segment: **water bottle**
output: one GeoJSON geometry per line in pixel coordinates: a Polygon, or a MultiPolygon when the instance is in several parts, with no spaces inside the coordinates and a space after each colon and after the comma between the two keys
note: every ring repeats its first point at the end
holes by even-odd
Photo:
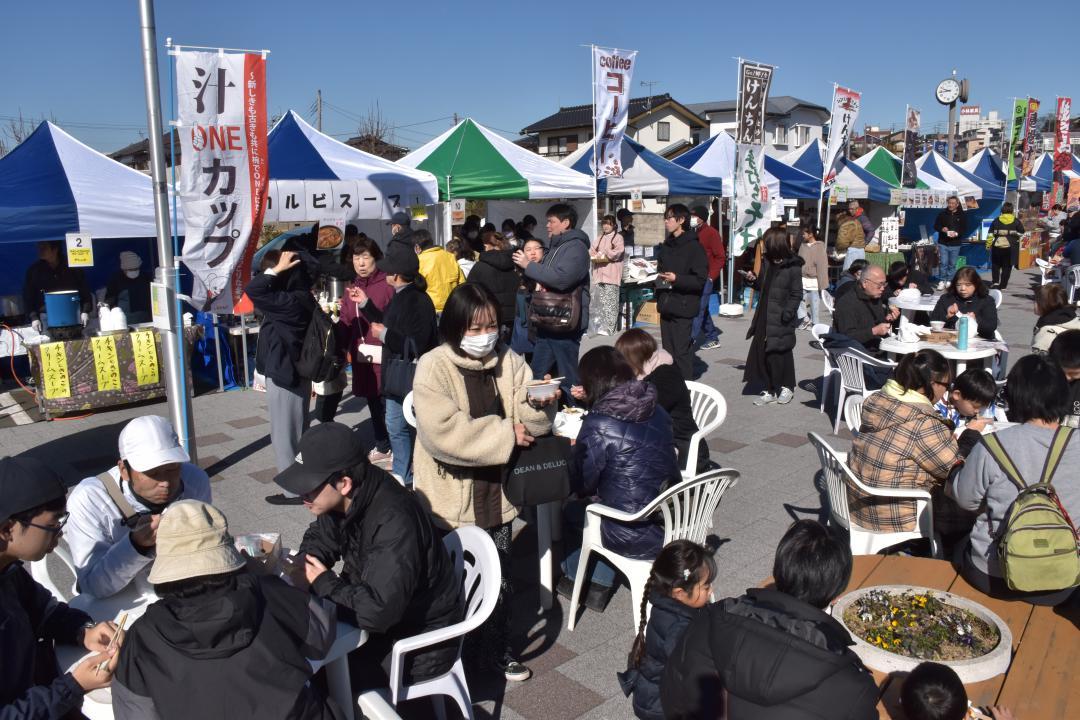
{"type": "Polygon", "coordinates": [[[960,316],[957,326],[958,334],[956,344],[957,349],[961,351],[966,351],[968,348],[968,325],[970,321],[967,316],[960,316]]]}

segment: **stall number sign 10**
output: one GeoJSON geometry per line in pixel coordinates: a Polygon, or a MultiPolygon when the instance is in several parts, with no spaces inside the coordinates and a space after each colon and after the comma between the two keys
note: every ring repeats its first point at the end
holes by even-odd
{"type": "Polygon", "coordinates": [[[94,266],[92,243],[91,235],[78,233],[67,233],[66,238],[67,258],[69,267],[90,267],[94,266]]]}

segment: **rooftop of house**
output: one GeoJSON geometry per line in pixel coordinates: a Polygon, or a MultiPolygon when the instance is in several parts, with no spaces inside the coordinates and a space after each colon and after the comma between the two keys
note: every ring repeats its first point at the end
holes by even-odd
{"type": "MultiPolygon", "coordinates": [[[[524,135],[567,128],[590,127],[593,121],[593,104],[562,107],[556,112],[522,129],[520,133],[524,135]]],[[[704,124],[696,112],[673,99],[670,94],[655,95],[629,99],[628,119],[631,124],[637,118],[665,106],[671,107],[686,117],[689,123],[704,128],[704,124]]]]}
{"type": "MultiPolygon", "coordinates": [[[[829,115],[829,109],[821,105],[792,96],[777,96],[768,98],[766,110],[768,115],[775,116],[782,116],[787,115],[797,108],[801,107],[817,111],[823,114],[823,120],[827,120],[829,115]]],[[[710,113],[736,112],[737,100],[729,99],[698,103],[689,103],[685,106],[701,117],[705,117],[710,113]]]]}

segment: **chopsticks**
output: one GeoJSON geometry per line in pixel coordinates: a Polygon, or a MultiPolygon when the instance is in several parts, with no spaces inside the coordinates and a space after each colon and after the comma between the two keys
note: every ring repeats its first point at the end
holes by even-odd
{"type": "MultiPolygon", "coordinates": [[[[119,637],[120,633],[123,632],[128,616],[128,612],[122,612],[117,621],[117,629],[105,651],[107,655],[109,651],[114,649],[119,637]]],[[[106,659],[98,665],[97,670],[99,672],[104,671],[107,667],[111,659],[106,659]]]]}

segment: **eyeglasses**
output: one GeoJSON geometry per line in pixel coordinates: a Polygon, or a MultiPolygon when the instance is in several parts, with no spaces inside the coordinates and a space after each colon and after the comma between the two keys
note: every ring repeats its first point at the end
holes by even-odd
{"type": "Polygon", "coordinates": [[[20,524],[25,526],[32,527],[55,534],[59,534],[63,529],[69,518],[69,514],[65,513],[58,520],[56,524],[52,525],[42,525],[26,521],[20,521],[20,524]]]}
{"type": "Polygon", "coordinates": [[[884,287],[887,283],[887,281],[876,281],[868,279],[863,279],[863,282],[869,285],[876,287],[884,287]]]}

